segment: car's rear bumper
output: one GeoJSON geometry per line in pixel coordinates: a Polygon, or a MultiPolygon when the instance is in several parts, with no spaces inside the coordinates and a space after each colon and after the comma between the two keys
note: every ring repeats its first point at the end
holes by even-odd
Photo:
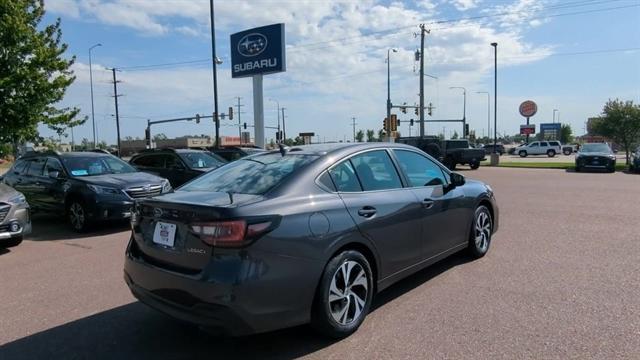
{"type": "Polygon", "coordinates": [[[130,241],[125,257],[124,278],[134,296],[147,305],[180,320],[216,329],[234,336],[263,332],[302,324],[309,321],[316,285],[324,266],[320,261],[282,256],[274,253],[258,252],[247,249],[240,251],[228,251],[216,250],[208,265],[199,274],[185,274],[169,270],[142,254],[135,241],[130,241]]]}

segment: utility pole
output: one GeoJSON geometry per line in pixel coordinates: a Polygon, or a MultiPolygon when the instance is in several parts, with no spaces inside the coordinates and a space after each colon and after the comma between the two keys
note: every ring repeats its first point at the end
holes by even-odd
{"type": "Polygon", "coordinates": [[[281,108],[282,114],[282,137],[283,141],[286,141],[286,134],[285,117],[285,107],[283,107],[281,108]]]}
{"type": "MultiPolygon", "coordinates": [[[[392,104],[390,98],[390,51],[397,52],[397,49],[393,48],[389,48],[387,52],[387,121],[390,121],[391,117],[391,112],[392,104]]],[[[390,139],[390,134],[386,134],[387,141],[391,140],[390,139]]]]}
{"type": "Polygon", "coordinates": [[[242,132],[241,113],[241,107],[243,106],[241,103],[241,97],[237,96],[239,97],[236,97],[238,101],[237,105],[238,123],[238,127],[240,142],[241,145],[242,143],[242,132]]]}
{"type": "Polygon", "coordinates": [[[93,131],[93,145],[94,149],[96,148],[97,144],[97,139],[95,122],[94,105],[93,87],[92,74],[92,55],[91,51],[96,47],[99,47],[103,45],[99,43],[97,43],[89,48],[89,61],[90,83],[91,106],[92,123],[93,131]]]}
{"type": "Polygon", "coordinates": [[[356,125],[357,125],[355,121],[357,119],[354,117],[350,118],[352,119],[353,135],[353,141],[355,144],[356,140],[356,128],[355,130],[356,125]]]}
{"type": "Polygon", "coordinates": [[[420,62],[420,106],[419,111],[420,119],[420,138],[424,137],[425,133],[424,118],[424,47],[425,35],[431,31],[427,30],[424,24],[420,24],[421,34],[421,39],[420,62]]]}
{"type": "Polygon", "coordinates": [[[491,158],[491,165],[496,166],[499,162],[499,154],[497,154],[497,49],[498,43],[494,41],[491,45],[494,49],[494,139],[493,154],[491,158]]]}
{"type": "Polygon", "coordinates": [[[213,80],[214,102],[214,112],[215,134],[215,147],[218,148],[220,147],[220,143],[219,128],[220,127],[219,120],[218,98],[217,83],[217,64],[219,60],[216,56],[215,35],[214,8],[213,0],[210,0],[210,10],[211,32],[212,49],[213,71],[213,80]]]}
{"type": "Polygon", "coordinates": [[[119,118],[118,97],[122,95],[118,95],[117,88],[117,83],[119,82],[116,77],[116,73],[117,69],[116,68],[112,68],[113,79],[114,93],[113,98],[114,96],[115,104],[115,113],[117,133],[117,153],[119,158],[121,154],[121,144],[120,131],[119,118]]]}

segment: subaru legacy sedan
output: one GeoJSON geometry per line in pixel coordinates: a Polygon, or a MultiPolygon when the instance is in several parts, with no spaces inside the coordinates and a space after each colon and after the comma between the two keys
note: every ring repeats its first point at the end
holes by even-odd
{"type": "Polygon", "coordinates": [[[173,192],[138,201],[132,216],[132,236],[126,250],[124,277],[132,292],[141,302],[181,320],[239,335],[261,332],[308,323],[323,334],[337,338],[348,336],[359,327],[370,309],[374,295],[401,279],[465,248],[474,257],[485,256],[498,226],[498,210],[492,189],[487,185],[452,172],[419,149],[407,145],[387,143],[313,145],[285,148],[241,159],[205,174],[173,192]]]}

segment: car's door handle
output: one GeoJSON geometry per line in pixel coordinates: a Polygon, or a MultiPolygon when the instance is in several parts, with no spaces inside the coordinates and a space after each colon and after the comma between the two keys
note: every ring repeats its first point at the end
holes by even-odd
{"type": "Polygon", "coordinates": [[[432,200],[427,198],[422,200],[422,204],[424,208],[429,209],[433,206],[435,202],[432,200]]]}
{"type": "Polygon", "coordinates": [[[368,218],[369,218],[376,214],[377,210],[373,207],[369,206],[366,206],[358,210],[358,214],[363,217],[368,218]]]}

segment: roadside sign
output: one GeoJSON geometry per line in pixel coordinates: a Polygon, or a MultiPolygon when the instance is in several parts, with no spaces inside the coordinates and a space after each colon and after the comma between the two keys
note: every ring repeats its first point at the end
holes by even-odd
{"type": "Polygon", "coordinates": [[[286,71],[285,44],[284,35],[284,23],[279,23],[266,26],[249,29],[230,35],[231,55],[231,62],[232,78],[237,78],[261,74],[266,74],[286,71]]]}
{"type": "Polygon", "coordinates": [[[559,123],[541,123],[540,126],[540,131],[544,133],[545,132],[555,131],[559,133],[561,130],[561,124],[559,123]]]}
{"type": "Polygon", "coordinates": [[[535,134],[535,124],[522,124],[524,125],[520,125],[520,134],[523,135],[530,135],[535,134]]]}
{"type": "Polygon", "coordinates": [[[315,135],[315,133],[313,132],[303,132],[299,133],[299,136],[302,137],[314,137],[315,135]]]}
{"type": "Polygon", "coordinates": [[[527,101],[522,102],[519,107],[519,111],[522,116],[528,118],[534,116],[537,112],[537,104],[531,100],[527,100],[527,101]]]}

